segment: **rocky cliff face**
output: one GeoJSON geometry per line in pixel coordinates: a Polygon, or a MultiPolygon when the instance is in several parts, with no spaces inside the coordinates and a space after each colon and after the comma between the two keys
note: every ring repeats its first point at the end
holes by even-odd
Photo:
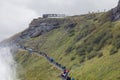
{"type": "Polygon", "coordinates": [[[55,29],[57,29],[61,27],[62,27],[63,24],[67,24],[64,26],[66,26],[65,30],[67,31],[74,27],[75,25],[76,27],[76,23],[67,18],[39,18],[32,20],[31,23],[30,23],[28,28],[21,32],[15,35],[10,38],[5,40],[2,42],[1,41],[1,45],[2,43],[6,43],[6,45],[12,45],[14,43],[15,44],[30,38],[34,38],[42,35],[55,29]]]}
{"type": "Polygon", "coordinates": [[[47,19],[43,18],[39,18],[38,19],[34,19],[34,20],[30,22],[32,23],[30,23],[28,28],[22,32],[15,35],[10,38],[5,40],[1,42],[0,43],[1,44],[5,44],[6,42],[6,45],[10,45],[14,43],[17,43],[24,40],[25,39],[37,37],[46,33],[47,32],[48,32],[54,29],[60,28],[60,25],[67,21],[67,20],[63,18],[59,19],[55,18],[57,19],[53,18],[55,19],[51,18],[45,18],[47,19]]]}
{"type": "Polygon", "coordinates": [[[64,19],[51,19],[37,18],[39,19],[35,19],[29,24],[29,28],[22,32],[20,36],[22,38],[36,37],[41,35],[54,29],[59,28],[62,23],[64,23],[64,19]]]}
{"type": "Polygon", "coordinates": [[[119,1],[117,7],[113,8],[111,11],[111,20],[113,21],[120,20],[120,0],[119,1]]]}

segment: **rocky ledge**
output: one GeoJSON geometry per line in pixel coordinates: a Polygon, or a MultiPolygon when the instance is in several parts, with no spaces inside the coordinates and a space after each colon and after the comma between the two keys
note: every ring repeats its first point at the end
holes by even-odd
{"type": "Polygon", "coordinates": [[[55,19],[49,18],[45,19],[47,18],[37,18],[39,19],[35,19],[29,24],[29,28],[22,32],[20,37],[23,38],[36,37],[41,35],[54,29],[56,29],[60,27],[60,25],[64,23],[64,19],[57,19],[53,18],[55,19]]]}
{"type": "Polygon", "coordinates": [[[113,8],[111,11],[111,20],[114,21],[120,20],[120,0],[119,1],[117,7],[113,8]]]}

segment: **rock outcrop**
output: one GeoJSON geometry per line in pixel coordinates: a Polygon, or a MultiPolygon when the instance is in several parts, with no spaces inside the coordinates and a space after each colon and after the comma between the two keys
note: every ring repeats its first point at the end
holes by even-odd
{"type": "Polygon", "coordinates": [[[34,38],[45,34],[46,33],[58,28],[62,27],[63,24],[68,23],[66,27],[67,30],[71,29],[76,26],[76,23],[73,22],[72,24],[72,21],[70,19],[66,18],[40,18],[32,20],[32,22],[30,23],[28,28],[21,32],[7,39],[0,43],[1,44],[6,43],[6,45],[10,45],[19,43],[29,38],[34,38]]]}
{"type": "Polygon", "coordinates": [[[15,44],[20,42],[26,39],[31,38],[37,37],[46,33],[50,31],[55,29],[60,28],[61,24],[63,24],[67,21],[69,20],[62,18],[63,19],[53,18],[45,18],[47,19],[43,18],[37,18],[39,19],[34,19],[29,25],[29,27],[25,30],[13,36],[12,37],[5,40],[1,42],[0,41],[1,46],[2,44],[7,45],[12,45],[14,43],[15,44]]]}
{"type": "Polygon", "coordinates": [[[113,8],[111,11],[111,20],[114,21],[120,20],[120,0],[119,1],[117,7],[113,8]]]}
{"type": "Polygon", "coordinates": [[[64,19],[49,19],[41,18],[37,18],[39,19],[35,19],[30,23],[29,28],[22,32],[20,37],[23,38],[36,37],[41,35],[54,29],[55,29],[59,28],[62,23],[64,23],[64,19]]]}

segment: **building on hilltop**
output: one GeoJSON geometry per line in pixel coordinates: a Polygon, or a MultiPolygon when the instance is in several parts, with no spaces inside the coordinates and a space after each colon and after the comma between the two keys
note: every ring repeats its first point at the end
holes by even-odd
{"type": "Polygon", "coordinates": [[[65,14],[43,14],[43,18],[64,18],[65,16],[65,14]]]}

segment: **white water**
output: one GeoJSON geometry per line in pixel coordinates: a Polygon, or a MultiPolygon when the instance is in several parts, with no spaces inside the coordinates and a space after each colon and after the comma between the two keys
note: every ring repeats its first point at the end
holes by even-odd
{"type": "Polygon", "coordinates": [[[12,53],[11,53],[9,48],[0,48],[0,80],[17,80],[16,75],[16,64],[14,60],[13,61],[12,53]]]}

